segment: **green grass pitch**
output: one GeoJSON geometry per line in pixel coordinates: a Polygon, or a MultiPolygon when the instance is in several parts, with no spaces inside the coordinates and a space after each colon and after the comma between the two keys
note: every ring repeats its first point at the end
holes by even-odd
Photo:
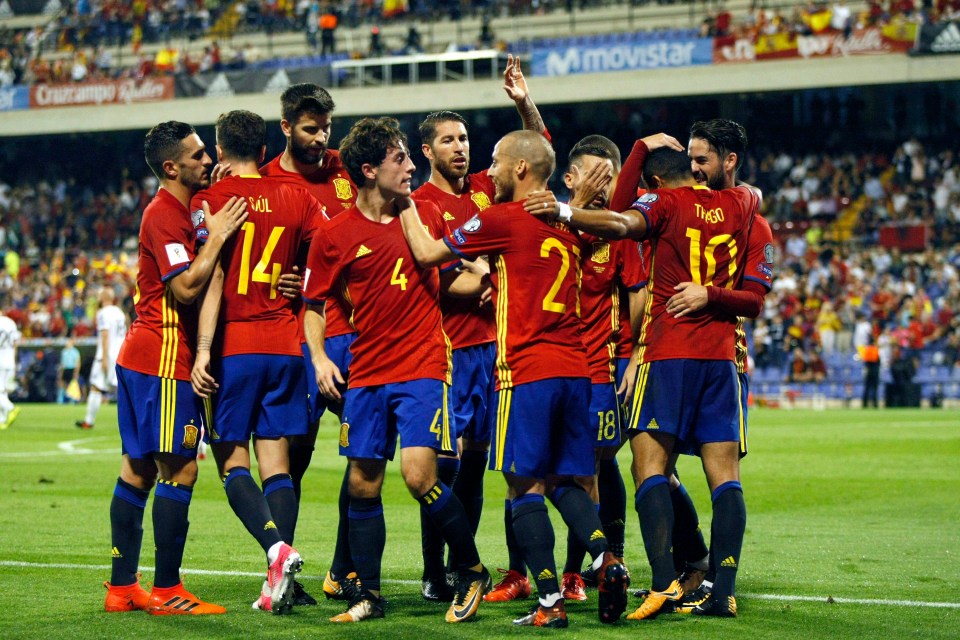
{"type": "MultiPolygon", "coordinates": [[[[109,500],[119,467],[119,444],[114,407],[104,407],[95,430],[83,433],[73,426],[83,407],[24,406],[18,421],[0,434],[0,631],[2,639],[199,638],[484,638],[559,634],[573,638],[795,638],[960,638],[960,538],[956,523],[960,510],[960,414],[954,410],[752,410],[750,451],[742,466],[748,521],[738,585],[739,619],[725,620],[667,616],[651,621],[604,626],[596,620],[594,591],[588,603],[569,605],[570,628],[564,631],[515,628],[509,622],[534,602],[483,605],[475,622],[454,626],[442,622],[445,607],[419,599],[420,543],[417,505],[407,493],[394,464],[384,487],[388,536],[383,569],[385,594],[390,600],[386,620],[337,627],[326,620],[342,610],[342,603],[326,602],[281,617],[250,610],[266,568],[262,553],[230,510],[210,459],[203,462],[191,509],[191,525],[184,563],[186,585],[201,597],[227,606],[227,615],[206,617],[152,617],[141,612],[105,614],[101,582],[109,578],[109,500]]],[[[307,476],[296,545],[306,561],[301,580],[314,595],[321,596],[322,577],[331,556],[336,524],[336,499],[344,465],[336,451],[337,428],[325,418],[313,464],[307,476]]],[[[477,543],[490,570],[507,563],[502,530],[503,480],[488,473],[486,507],[477,543]]],[[[632,500],[628,506],[627,557],[635,587],[648,586],[649,575],[632,500]]],[[[709,531],[709,497],[697,460],[681,460],[680,471],[699,509],[704,530],[709,531]]],[[[152,580],[152,531],[149,510],[145,519],[144,581],[152,580]]],[[[558,541],[557,558],[562,565],[565,530],[553,512],[558,541]]],[[[629,452],[620,455],[622,471],[629,477],[629,452]]]]}

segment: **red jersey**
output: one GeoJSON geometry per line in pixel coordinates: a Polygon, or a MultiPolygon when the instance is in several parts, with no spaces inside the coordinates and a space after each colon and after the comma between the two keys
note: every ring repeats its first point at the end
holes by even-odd
{"type": "Polygon", "coordinates": [[[234,195],[248,200],[248,217],[241,229],[225,243],[221,255],[225,278],[220,314],[223,345],[221,355],[256,354],[302,355],[299,338],[300,333],[292,302],[277,291],[280,274],[292,272],[300,246],[309,242],[318,226],[327,220],[318,201],[302,188],[290,183],[261,176],[227,176],[193,198],[195,203],[206,199],[212,211],[217,211],[234,195]]]}
{"type": "Polygon", "coordinates": [[[621,284],[630,290],[638,290],[641,282],[641,268],[637,242],[633,240],[608,241],[588,234],[580,234],[589,245],[587,253],[583,260],[580,295],[581,317],[583,323],[582,340],[587,352],[589,370],[592,383],[597,384],[615,381],[614,358],[618,357],[618,347],[624,336],[629,349],[630,342],[629,314],[627,312],[627,327],[623,327],[623,310],[621,306],[621,284]]]}
{"type": "MultiPolygon", "coordinates": [[[[746,263],[744,269],[744,279],[760,283],[768,292],[772,287],[774,261],[775,253],[771,228],[765,218],[758,214],[754,219],[752,228],[748,242],[746,263]]],[[[748,350],[746,336],[742,318],[738,318],[736,329],[736,353],[735,364],[739,373],[747,373],[748,350]]]]}
{"type": "Polygon", "coordinates": [[[447,236],[444,240],[454,253],[468,259],[487,254],[491,260],[497,330],[497,360],[498,388],[502,389],[540,380],[561,377],[589,377],[586,365],[586,352],[580,337],[581,327],[579,301],[580,259],[586,248],[584,241],[564,226],[549,224],[527,213],[521,201],[491,206],[447,236]]]}
{"type": "MultiPolygon", "coordinates": [[[[283,169],[280,163],[282,154],[260,168],[261,175],[286,179],[305,188],[319,201],[327,217],[332,218],[355,205],[357,194],[356,188],[350,179],[337,150],[327,149],[323,157],[320,170],[309,176],[283,169]]],[[[353,333],[354,329],[350,322],[350,316],[345,303],[336,295],[328,303],[326,309],[326,337],[333,337],[353,333]]],[[[302,330],[303,306],[298,300],[294,305],[298,315],[299,325],[302,330]]],[[[305,342],[301,331],[300,342],[305,342]]]]}
{"type": "Polygon", "coordinates": [[[718,316],[705,310],[680,317],[669,316],[665,309],[666,301],[675,293],[674,286],[685,281],[710,286],[734,288],[743,272],[750,225],[760,205],[760,197],[746,186],[716,191],[700,186],[652,190],[631,205],[647,219],[652,258],[649,266],[648,309],[640,339],[643,345],[642,362],[670,359],[735,360],[735,318],[718,316]]]}
{"type": "MultiPolygon", "coordinates": [[[[492,342],[495,338],[494,311],[492,305],[479,305],[477,299],[442,296],[440,300],[444,331],[449,338],[454,349],[492,342]]],[[[485,170],[467,177],[467,191],[459,196],[447,193],[429,182],[418,188],[412,196],[417,203],[430,202],[438,207],[449,227],[455,228],[464,224],[472,217],[490,206],[495,189],[485,170]]]]}
{"type": "Polygon", "coordinates": [[[167,189],[161,188],[144,210],[139,235],[138,271],[134,301],[137,318],[133,323],[121,347],[116,363],[126,368],[144,374],[189,381],[194,357],[194,337],[196,333],[196,313],[194,305],[183,305],[176,301],[173,291],[165,284],[188,268],[195,257],[196,227],[202,222],[199,216],[193,216],[167,189]]]}
{"type": "MultiPolygon", "coordinates": [[[[441,327],[439,270],[434,267],[422,269],[417,265],[403,234],[399,217],[385,224],[370,220],[356,206],[333,219],[315,233],[308,256],[304,285],[304,300],[310,304],[320,304],[339,293],[351,305],[357,337],[350,348],[353,358],[350,368],[349,387],[356,388],[428,378],[449,382],[450,347],[441,327]]],[[[434,237],[441,238],[446,230],[439,209],[426,205],[419,208],[420,218],[434,237]]]]}

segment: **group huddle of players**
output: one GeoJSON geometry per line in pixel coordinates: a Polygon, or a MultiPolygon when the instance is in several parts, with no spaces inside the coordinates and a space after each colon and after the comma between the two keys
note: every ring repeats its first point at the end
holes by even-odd
{"type": "Polygon", "coordinates": [[[323,586],[325,596],[348,602],[334,623],[384,617],[380,567],[386,538],[381,490],[387,461],[393,459],[399,436],[403,482],[421,506],[424,599],[450,602],[444,620],[455,624],[475,616],[482,603],[526,599],[535,581],[539,601],[514,624],[566,628],[565,600],[587,600],[585,585],[596,585],[600,622],[616,623],[627,608],[630,577],[623,560],[627,496],[615,453],[630,442],[636,504],[653,583],[629,619],[649,619],[666,612],[735,617],[734,585],[746,519],[738,463],[746,451],[746,357],[741,318],[757,316],[771,283],[773,251],[757,192],[734,182],[747,146],[744,130],[726,119],[694,124],[687,148],[666,133],[638,139],[623,165],[616,145],[601,135],[586,136],[570,150],[564,177],[571,202],[559,203],[546,186],[556,167],[556,155],[518,64],[510,57],[503,86],[517,107],[525,126],[497,142],[489,169],[471,174],[467,121],[449,110],[430,113],[419,127],[421,148],[432,169],[428,182],[413,191],[414,160],[405,135],[393,118],[362,118],[334,150],[328,148],[334,104],[328,92],[313,83],[290,86],[281,97],[285,151],[265,165],[266,125],[262,117],[239,109],[221,115],[216,124],[216,165],[190,125],[164,122],[147,133],[144,156],[162,185],[142,220],[135,321],[117,359],[118,415],[124,455],[111,506],[113,562],[105,608],[109,611],[145,610],[155,615],[224,613],[186,590],[179,577],[201,432],[206,432],[230,505],[267,556],[267,574],[253,607],[278,614],[316,602],[296,579],[304,561],[293,546],[303,477],[310,463],[321,415],[329,410],[340,418],[340,452],[348,461],[340,490],[337,547],[323,586]],[[474,542],[483,503],[485,469],[502,472],[507,486],[504,514],[509,566],[495,586],[474,542]],[[678,454],[700,455],[712,494],[714,516],[709,551],[700,533],[695,508],[673,469],[678,454]],[[140,586],[137,572],[146,502],[153,485],[156,576],[150,593],[140,586]],[[564,571],[557,572],[547,498],[569,528],[564,571]],[[250,441],[258,462],[259,486],[251,474],[250,441]]]}

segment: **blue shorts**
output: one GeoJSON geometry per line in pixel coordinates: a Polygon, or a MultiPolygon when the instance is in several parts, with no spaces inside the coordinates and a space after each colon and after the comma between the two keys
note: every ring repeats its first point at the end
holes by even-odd
{"type": "Polygon", "coordinates": [[[118,381],[117,393],[118,421],[123,453],[134,459],[150,458],[154,453],[171,453],[190,458],[196,458],[201,429],[209,424],[202,400],[194,394],[190,382],[143,374],[117,365],[116,369],[118,381]]]}
{"type": "Polygon", "coordinates": [[[493,443],[489,469],[525,477],[542,479],[551,474],[562,475],[591,476],[595,473],[595,461],[593,447],[596,435],[589,412],[590,382],[588,378],[555,378],[523,384],[497,392],[496,427],[493,432],[493,443]]]}
{"type": "Polygon", "coordinates": [[[347,389],[340,433],[340,455],[352,458],[381,459],[392,460],[395,454],[398,434],[401,442],[401,448],[428,447],[449,455],[456,454],[456,442],[448,406],[449,387],[445,382],[433,379],[419,379],[411,381],[347,389]]]}
{"type": "MultiPolygon", "coordinates": [[[[350,346],[357,337],[357,333],[350,333],[325,339],[324,348],[326,354],[338,368],[345,382],[345,385],[337,385],[342,396],[346,392],[349,369],[352,359],[350,346]]],[[[308,345],[305,343],[301,345],[304,357],[306,371],[309,419],[309,425],[318,422],[326,410],[332,403],[320,393],[317,383],[315,369],[313,365],[308,345]]]]}
{"type": "Polygon", "coordinates": [[[678,440],[674,450],[683,453],[698,449],[700,445],[713,442],[740,442],[741,426],[745,424],[739,379],[733,361],[714,360],[671,359],[642,364],[639,369],[629,427],[631,433],[644,431],[672,435],[678,440]]]}
{"type": "Polygon", "coordinates": [[[496,354],[496,343],[484,343],[453,350],[452,387],[452,407],[457,430],[456,437],[465,437],[475,442],[490,442],[490,424],[488,416],[494,392],[494,370],[496,354]]]}
{"type": "Polygon", "coordinates": [[[224,357],[214,366],[214,376],[220,383],[219,391],[213,396],[214,418],[209,440],[215,444],[221,442],[247,442],[253,434],[261,438],[276,438],[306,434],[308,428],[306,378],[303,358],[298,356],[267,354],[244,354],[224,357]]]}
{"type": "Polygon", "coordinates": [[[597,428],[594,444],[596,448],[607,447],[618,447],[621,443],[622,417],[622,409],[617,397],[613,383],[591,384],[590,414],[597,428]]]}

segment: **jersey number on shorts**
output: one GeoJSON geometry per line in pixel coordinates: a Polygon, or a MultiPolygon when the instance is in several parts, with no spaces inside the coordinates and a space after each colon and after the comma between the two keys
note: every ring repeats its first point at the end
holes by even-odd
{"type": "MultiPolygon", "coordinates": [[[[543,241],[540,250],[540,258],[547,258],[554,249],[560,254],[561,264],[556,278],[542,303],[543,310],[562,314],[566,312],[566,304],[555,300],[555,297],[559,291],[570,268],[570,257],[567,248],[560,240],[551,237],[543,241]]],[[[578,247],[572,245],[571,249],[578,261],[580,257],[580,251],[578,247]]],[[[577,313],[579,316],[579,296],[577,302],[577,313]]]]}
{"type": "Polygon", "coordinates": [[[390,285],[398,285],[402,291],[406,291],[406,287],[408,280],[406,276],[401,271],[403,261],[403,257],[397,259],[396,265],[390,280],[390,285]]]}
{"type": "Polygon", "coordinates": [[[737,265],[736,258],[738,251],[736,241],[728,234],[721,234],[710,238],[705,247],[701,250],[701,229],[687,228],[686,235],[690,240],[689,262],[692,280],[695,284],[709,286],[714,284],[713,280],[716,274],[717,264],[715,253],[717,247],[722,245],[726,246],[729,254],[728,276],[725,288],[733,288],[737,265]],[[706,278],[701,279],[701,254],[707,265],[706,278]]]}
{"type": "MultiPolygon", "coordinates": [[[[286,227],[274,227],[271,231],[266,245],[261,256],[252,273],[252,281],[270,284],[270,299],[275,299],[277,295],[277,284],[279,280],[282,265],[278,263],[269,264],[273,253],[286,227]],[[267,268],[271,270],[268,274],[267,268]]],[[[243,224],[242,229],[244,235],[242,250],[238,289],[239,295],[247,295],[251,278],[250,265],[256,227],[255,223],[247,221],[243,224]]]]}
{"type": "Polygon", "coordinates": [[[599,424],[597,441],[613,440],[616,434],[617,423],[616,418],[616,413],[613,409],[608,411],[598,411],[597,414],[599,418],[599,424]]]}

